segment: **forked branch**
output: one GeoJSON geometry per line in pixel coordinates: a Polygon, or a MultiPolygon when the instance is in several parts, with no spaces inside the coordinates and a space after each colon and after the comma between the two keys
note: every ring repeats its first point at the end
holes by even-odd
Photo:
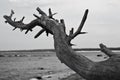
{"type": "Polygon", "coordinates": [[[69,30],[69,34],[66,40],[70,46],[74,45],[71,43],[72,38],[73,39],[80,34],[86,34],[88,32],[82,32],[82,29],[84,25],[87,18],[88,13],[88,9],[86,9],[86,10],[83,17],[81,22],[77,30],[75,31],[77,32],[74,32],[74,28],[71,28],[70,32],[69,30]]]}
{"type": "MultiPolygon", "coordinates": [[[[77,35],[81,34],[85,34],[87,32],[81,32],[82,29],[87,18],[88,12],[88,8],[85,12],[81,22],[76,32],[72,34],[68,35],[72,38],[70,39],[74,39],[77,35]]],[[[73,28],[72,31],[73,33],[73,28]]],[[[71,33],[71,32],[70,31],[70,33],[71,33]]]]}
{"type": "Polygon", "coordinates": [[[54,15],[51,10],[51,8],[49,8],[49,18],[55,19],[52,17],[58,13],[54,13],[54,15]]]}

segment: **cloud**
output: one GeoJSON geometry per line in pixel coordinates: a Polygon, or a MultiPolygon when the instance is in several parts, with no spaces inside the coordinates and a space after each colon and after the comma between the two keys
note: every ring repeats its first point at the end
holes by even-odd
{"type": "Polygon", "coordinates": [[[8,0],[11,2],[17,2],[21,0],[19,0],[8,0]]]}
{"type": "Polygon", "coordinates": [[[39,4],[40,5],[44,6],[45,5],[49,5],[55,3],[55,4],[61,1],[57,0],[9,0],[9,1],[17,6],[25,7],[29,7],[30,6],[39,4]]]}

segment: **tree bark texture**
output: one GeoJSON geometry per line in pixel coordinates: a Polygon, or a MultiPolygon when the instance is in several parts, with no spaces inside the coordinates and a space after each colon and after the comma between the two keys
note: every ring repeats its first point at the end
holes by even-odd
{"type": "Polygon", "coordinates": [[[56,13],[52,13],[51,9],[49,9],[49,15],[48,15],[38,7],[36,10],[38,11],[41,16],[35,15],[37,14],[33,14],[36,18],[36,19],[31,21],[30,23],[26,24],[23,23],[24,17],[19,21],[12,20],[12,19],[14,12],[12,9],[11,12],[10,16],[6,15],[4,15],[5,20],[6,20],[5,22],[10,24],[10,25],[14,27],[13,31],[14,30],[17,28],[19,28],[22,32],[22,30],[26,30],[26,34],[29,32],[27,31],[32,31],[33,28],[37,26],[43,27],[42,28],[35,36],[35,38],[39,37],[43,32],[46,32],[46,35],[50,34],[53,35],[55,51],[56,51],[56,54],[60,61],[76,72],[78,74],[87,80],[120,80],[120,58],[119,54],[114,53],[105,46],[106,45],[100,44],[101,51],[110,57],[108,59],[104,61],[98,62],[94,62],[89,59],[86,57],[80,54],[81,55],[77,55],[75,51],[73,50],[71,46],[74,45],[71,42],[72,38],[73,39],[80,34],[84,34],[87,32],[82,32],[82,29],[87,18],[88,12],[88,8],[85,12],[79,27],[78,28],[74,33],[74,28],[71,29],[68,36],[68,34],[66,34],[66,29],[65,23],[63,19],[59,20],[58,20],[53,17],[56,13]]]}

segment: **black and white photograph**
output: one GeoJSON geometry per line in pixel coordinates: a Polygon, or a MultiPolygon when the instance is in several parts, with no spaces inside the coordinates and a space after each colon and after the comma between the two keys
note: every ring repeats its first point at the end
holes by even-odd
{"type": "Polygon", "coordinates": [[[119,38],[120,30],[120,0],[0,0],[0,80],[120,80],[120,36],[119,38]]]}

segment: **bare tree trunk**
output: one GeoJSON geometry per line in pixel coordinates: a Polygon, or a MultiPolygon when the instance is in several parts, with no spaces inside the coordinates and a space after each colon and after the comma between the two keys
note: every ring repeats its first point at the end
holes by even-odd
{"type": "Polygon", "coordinates": [[[36,38],[44,32],[46,32],[47,36],[48,36],[49,33],[53,35],[55,51],[56,51],[57,56],[62,63],[63,63],[73,70],[77,73],[84,78],[88,80],[120,80],[120,59],[119,55],[114,53],[105,46],[106,45],[100,44],[101,51],[103,52],[110,57],[108,60],[99,62],[94,62],[89,59],[86,57],[80,54],[81,55],[77,55],[75,51],[72,48],[71,40],[75,38],[75,37],[80,34],[84,34],[87,32],[81,32],[82,29],[87,17],[88,11],[89,10],[86,10],[80,25],[75,33],[73,27],[70,31],[69,35],[66,34],[65,27],[66,29],[65,24],[63,19],[60,20],[60,22],[54,18],[52,17],[57,13],[53,14],[51,11],[51,9],[49,9],[49,16],[48,16],[39,8],[37,8],[37,10],[41,16],[41,17],[38,16],[34,14],[34,16],[38,19],[36,19],[32,21],[28,24],[24,24],[23,21],[24,17],[19,21],[14,21],[11,19],[13,15],[14,12],[12,10],[10,16],[5,15],[4,18],[7,20],[4,22],[8,23],[14,27],[15,27],[14,31],[16,28],[20,28],[22,30],[26,30],[26,33],[28,33],[28,31],[32,31],[32,30],[35,26],[39,26],[43,28],[43,29],[39,31],[35,37],[36,38]]]}
{"type": "MultiPolygon", "coordinates": [[[[54,44],[57,56],[61,61],[62,63],[66,63],[65,64],[76,72],[78,73],[83,77],[87,77],[88,73],[89,73],[89,69],[92,67],[90,66],[94,63],[92,61],[81,55],[78,56],[72,49],[71,46],[68,45],[65,39],[66,38],[64,32],[60,31],[59,29],[55,29],[53,35],[54,33],[54,44]]],[[[60,27],[55,27],[58,28],[60,27]]]]}

